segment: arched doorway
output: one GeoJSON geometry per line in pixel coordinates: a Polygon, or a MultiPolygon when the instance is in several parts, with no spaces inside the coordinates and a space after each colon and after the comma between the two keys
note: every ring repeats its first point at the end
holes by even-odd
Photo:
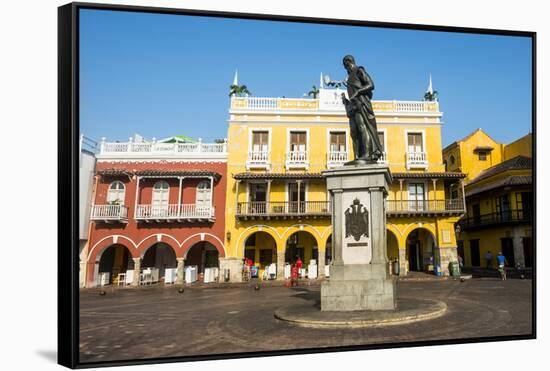
{"type": "Polygon", "coordinates": [[[397,275],[399,274],[399,251],[398,240],[394,233],[387,229],[387,254],[388,260],[391,264],[391,270],[392,274],[397,275]]]}
{"type": "Polygon", "coordinates": [[[406,253],[409,271],[417,271],[422,272],[433,271],[436,263],[434,259],[435,240],[431,232],[423,228],[417,228],[409,233],[406,242],[406,253]]]}
{"type": "Polygon", "coordinates": [[[316,265],[318,262],[318,245],[314,236],[310,233],[306,231],[299,231],[290,235],[287,239],[285,247],[285,262],[294,265],[299,257],[302,261],[304,269],[314,260],[316,265]]]}
{"type": "Polygon", "coordinates": [[[126,273],[127,270],[134,270],[134,262],[131,253],[125,246],[118,244],[114,244],[105,249],[101,254],[98,261],[99,261],[97,273],[95,277],[98,285],[114,284],[118,284],[118,278],[120,273],[126,273]]]}
{"type": "Polygon", "coordinates": [[[141,264],[141,268],[157,268],[159,271],[159,275],[158,277],[161,281],[165,276],[165,270],[168,268],[177,268],[177,262],[175,253],[172,247],[165,243],[160,242],[153,245],[147,249],[143,255],[142,263],[141,264]]]}
{"type": "Polygon", "coordinates": [[[276,241],[268,232],[259,231],[252,234],[245,240],[244,257],[251,260],[254,266],[258,267],[258,277],[262,277],[264,270],[272,264],[277,264],[277,256],[276,241]]]}
{"type": "Polygon", "coordinates": [[[197,274],[204,274],[206,268],[219,268],[219,253],[215,246],[211,243],[207,241],[200,241],[193,245],[189,250],[185,258],[185,266],[197,266],[197,274]]]}

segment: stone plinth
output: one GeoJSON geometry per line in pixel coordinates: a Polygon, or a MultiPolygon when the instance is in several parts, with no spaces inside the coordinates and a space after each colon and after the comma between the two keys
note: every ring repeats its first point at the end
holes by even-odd
{"type": "Polygon", "coordinates": [[[242,275],[243,263],[242,259],[228,257],[230,258],[219,258],[219,282],[224,282],[224,270],[229,268],[230,274],[230,282],[242,282],[242,275]]]}
{"type": "Polygon", "coordinates": [[[392,310],[396,308],[395,279],[390,275],[386,247],[386,219],[384,199],[388,192],[388,186],[391,182],[391,175],[387,167],[373,164],[372,165],[346,166],[322,172],[327,180],[327,187],[330,193],[332,205],[332,217],[334,254],[331,269],[330,281],[323,283],[321,289],[321,311],[392,310]]]}

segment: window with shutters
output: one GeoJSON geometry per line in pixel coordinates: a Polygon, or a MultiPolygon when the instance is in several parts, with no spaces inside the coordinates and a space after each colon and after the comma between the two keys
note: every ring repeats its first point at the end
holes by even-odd
{"type": "Polygon", "coordinates": [[[307,148],[307,132],[305,131],[292,131],[290,134],[290,151],[293,152],[305,152],[307,148]]]}
{"type": "Polygon", "coordinates": [[[252,136],[252,151],[257,152],[267,152],[268,150],[269,143],[268,142],[269,135],[268,131],[253,131],[252,136]]]}
{"type": "Polygon", "coordinates": [[[346,132],[330,132],[330,151],[333,152],[346,152],[346,132]]]}
{"type": "Polygon", "coordinates": [[[422,138],[422,133],[409,133],[407,134],[408,146],[408,152],[413,153],[415,153],[424,152],[422,138]]]}
{"type": "Polygon", "coordinates": [[[125,188],[124,184],[120,181],[116,181],[111,183],[108,190],[107,199],[107,203],[110,204],[124,205],[125,192],[125,188]]]}

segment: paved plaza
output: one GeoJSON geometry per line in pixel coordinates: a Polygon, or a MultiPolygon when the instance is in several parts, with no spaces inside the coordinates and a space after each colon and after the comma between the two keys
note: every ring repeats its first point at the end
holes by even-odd
{"type": "Polygon", "coordinates": [[[263,287],[259,290],[238,285],[222,288],[185,288],[185,293],[178,293],[178,287],[155,286],[135,288],[107,288],[105,296],[100,296],[98,289],[83,289],[80,294],[80,362],[125,360],[161,357],[231,353],[349,345],[372,344],[511,335],[526,335],[532,332],[532,281],[527,279],[510,279],[504,282],[491,277],[461,281],[453,280],[425,281],[399,281],[397,285],[398,300],[421,298],[444,301],[447,305],[447,311],[443,316],[425,321],[395,326],[349,329],[316,329],[299,327],[276,319],[273,314],[278,308],[305,302],[318,306],[320,286],[316,285],[291,288],[278,286],[263,287]]]}

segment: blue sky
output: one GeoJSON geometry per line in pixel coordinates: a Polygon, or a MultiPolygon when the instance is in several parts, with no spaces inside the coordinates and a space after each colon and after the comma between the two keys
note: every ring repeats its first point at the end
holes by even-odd
{"type": "Polygon", "coordinates": [[[92,10],[82,10],[80,21],[80,98],[81,132],[92,139],[125,140],[135,132],[150,138],[162,138],[177,134],[183,134],[209,141],[226,136],[229,102],[228,92],[237,68],[239,72],[239,84],[246,84],[254,96],[279,97],[300,97],[314,85],[318,86],[320,73],[328,74],[335,80],[346,76],[341,61],[345,54],[353,54],[359,64],[365,67],[375,82],[374,100],[421,100],[431,72],[434,86],[440,95],[440,109],[444,112],[442,132],[443,146],[463,137],[480,126],[496,140],[507,143],[531,131],[531,40],[523,37],[477,35],[440,32],[293,23],[92,10]]]}

